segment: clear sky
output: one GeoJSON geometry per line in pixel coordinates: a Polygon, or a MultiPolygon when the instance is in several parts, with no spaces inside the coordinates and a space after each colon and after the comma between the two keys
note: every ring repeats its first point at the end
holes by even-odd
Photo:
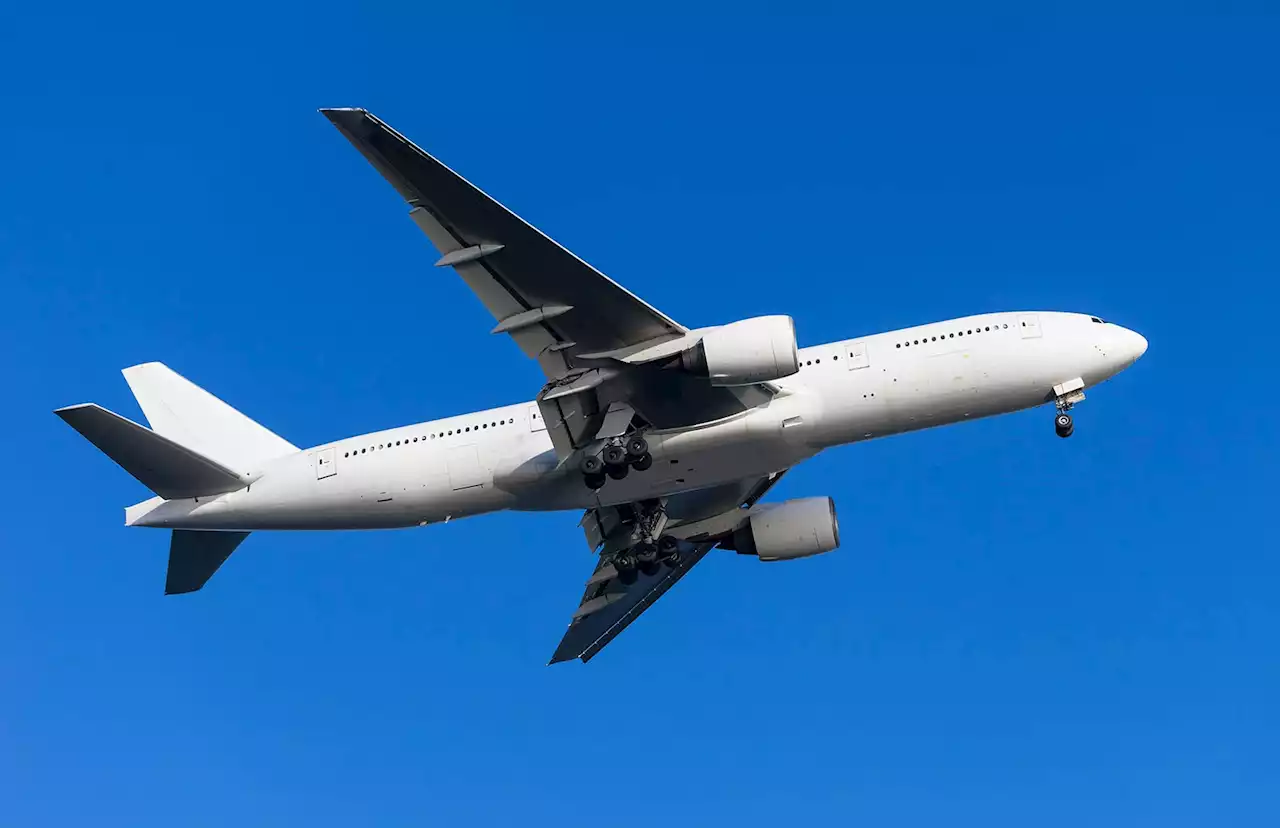
{"type": "Polygon", "coordinates": [[[0,271],[4,528],[0,532],[0,826],[697,825],[1274,826],[1280,818],[1280,545],[1276,541],[1275,321],[1280,250],[1280,17],[1239,7],[1230,16],[1133,9],[1040,18],[990,9],[889,20],[789,4],[627,6],[625,17],[565,8],[543,15],[480,4],[109,5],[14,4],[0,18],[0,271]],[[453,274],[431,268],[434,256],[393,191],[321,116],[319,106],[366,106],[646,300],[689,326],[789,312],[805,345],[986,310],[1057,309],[1094,313],[1144,333],[1152,347],[1134,368],[1089,394],[1070,441],[1054,437],[1048,408],[831,451],[791,473],[771,498],[832,494],[840,508],[844,547],[828,556],[775,566],[716,552],[592,663],[545,667],[593,566],[573,514],[499,515],[408,532],[252,535],[201,594],[163,598],[167,534],[122,527],[122,508],[148,494],[49,412],[86,400],[141,418],[118,369],[160,359],[299,445],[531,398],[542,380],[453,274]]]}

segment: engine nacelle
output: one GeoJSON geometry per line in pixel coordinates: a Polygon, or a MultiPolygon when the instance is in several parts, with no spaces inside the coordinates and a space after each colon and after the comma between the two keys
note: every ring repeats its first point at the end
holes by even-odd
{"type": "Polygon", "coordinates": [[[703,335],[698,343],[681,354],[682,366],[691,373],[709,378],[715,386],[745,385],[778,379],[796,373],[799,369],[798,354],[793,318],[781,315],[751,318],[712,329],[703,335]]]}
{"type": "Polygon", "coordinates": [[[814,497],[787,501],[777,504],[758,507],[746,523],[734,532],[731,540],[732,548],[741,554],[755,554],[763,561],[789,560],[829,552],[839,547],[839,528],[834,502],[830,497],[814,497]]]}

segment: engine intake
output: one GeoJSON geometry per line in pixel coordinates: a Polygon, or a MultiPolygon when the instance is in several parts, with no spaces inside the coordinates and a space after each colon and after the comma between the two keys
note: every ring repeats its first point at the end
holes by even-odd
{"type": "Polygon", "coordinates": [[[747,522],[733,533],[729,546],[741,554],[755,554],[763,561],[789,560],[829,552],[839,547],[839,529],[834,501],[829,497],[813,497],[786,501],[778,504],[761,507],[751,515],[747,522]]]}
{"type": "Polygon", "coordinates": [[[684,369],[698,376],[708,377],[714,386],[746,385],[778,379],[795,373],[799,370],[798,353],[793,318],[781,315],[751,318],[715,328],[704,334],[698,343],[681,354],[681,362],[684,369]]]}

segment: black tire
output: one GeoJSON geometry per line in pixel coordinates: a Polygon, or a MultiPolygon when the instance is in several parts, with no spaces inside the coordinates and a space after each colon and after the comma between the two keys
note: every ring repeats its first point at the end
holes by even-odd
{"type": "Polygon", "coordinates": [[[652,561],[654,562],[640,564],[639,571],[647,577],[651,577],[657,575],[662,565],[657,561],[652,561]]]}
{"type": "Polygon", "coordinates": [[[639,564],[643,565],[657,562],[659,558],[659,551],[656,544],[646,543],[635,546],[635,556],[639,564]]]}
{"type": "Polygon", "coordinates": [[[610,465],[606,466],[606,472],[608,476],[616,480],[621,480],[626,477],[630,469],[625,463],[621,465],[610,465]]]}
{"type": "Polygon", "coordinates": [[[618,574],[618,578],[625,584],[632,584],[636,579],[636,559],[629,553],[623,552],[613,558],[613,563],[618,574]]]}
{"type": "Polygon", "coordinates": [[[673,569],[679,566],[681,559],[681,554],[677,551],[672,553],[663,559],[663,563],[668,567],[673,569]]]}
{"type": "Polygon", "coordinates": [[[585,475],[583,479],[586,486],[593,490],[598,490],[603,487],[607,479],[605,474],[601,473],[602,474],[589,475],[585,475]]]}
{"type": "Polygon", "coordinates": [[[603,453],[603,457],[604,463],[608,466],[617,466],[625,464],[628,458],[624,447],[617,445],[611,445],[606,447],[603,453]]]}
{"type": "Polygon", "coordinates": [[[584,455],[580,462],[580,471],[587,476],[599,475],[604,469],[604,463],[601,458],[595,455],[584,455]]]}
{"type": "Polygon", "coordinates": [[[1073,426],[1073,419],[1069,414],[1061,413],[1056,416],[1055,425],[1059,430],[1070,430],[1073,426]]]}
{"type": "Polygon", "coordinates": [[[677,551],[679,547],[679,541],[675,537],[668,535],[663,535],[658,542],[658,549],[660,554],[664,556],[669,556],[677,551]]]}
{"type": "Polygon", "coordinates": [[[1074,426],[1073,426],[1065,430],[1057,430],[1057,435],[1062,438],[1067,438],[1073,435],[1074,431],[1074,426]]]}
{"type": "Polygon", "coordinates": [[[635,435],[628,439],[625,446],[626,453],[632,458],[639,458],[648,453],[648,446],[646,441],[641,435],[635,435]]]}
{"type": "Polygon", "coordinates": [[[637,458],[631,462],[631,466],[637,471],[643,472],[649,469],[653,464],[653,459],[651,455],[647,453],[637,458]]]}

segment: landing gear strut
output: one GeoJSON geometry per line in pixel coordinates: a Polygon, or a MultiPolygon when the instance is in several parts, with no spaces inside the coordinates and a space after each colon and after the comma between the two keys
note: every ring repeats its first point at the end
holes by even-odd
{"type": "Polygon", "coordinates": [[[1055,433],[1061,438],[1070,437],[1074,431],[1074,424],[1072,416],[1068,413],[1074,405],[1085,399],[1083,378],[1077,378],[1054,386],[1054,400],[1057,413],[1055,420],[1055,433]]]}

